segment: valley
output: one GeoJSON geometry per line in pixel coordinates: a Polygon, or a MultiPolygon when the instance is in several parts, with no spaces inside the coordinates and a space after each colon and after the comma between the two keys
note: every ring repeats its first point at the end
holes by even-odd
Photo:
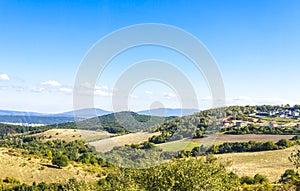
{"type": "Polygon", "coordinates": [[[44,182],[48,184],[55,183],[64,184],[73,178],[86,184],[96,186],[102,182],[109,181],[105,178],[112,173],[122,173],[118,167],[118,160],[123,165],[127,164],[134,165],[136,161],[140,164],[149,163],[150,167],[153,161],[148,161],[152,157],[159,157],[160,165],[168,165],[171,158],[176,161],[197,159],[206,160],[210,156],[215,157],[218,162],[226,164],[226,171],[234,173],[239,177],[253,177],[257,174],[265,175],[270,183],[277,183],[285,170],[295,168],[288,158],[298,149],[299,138],[298,133],[298,119],[286,119],[275,117],[271,120],[270,118],[257,118],[251,114],[252,107],[240,107],[232,106],[220,110],[216,109],[208,110],[188,116],[163,118],[137,114],[132,112],[122,112],[115,114],[110,114],[77,122],[71,122],[40,127],[25,127],[4,124],[0,125],[1,134],[3,138],[0,142],[0,160],[1,164],[0,169],[2,173],[0,179],[5,182],[8,177],[15,178],[11,184],[25,183],[29,184],[34,181],[38,183],[44,182]],[[56,156],[67,156],[68,163],[64,168],[54,165],[52,159],[56,156]],[[238,120],[242,122],[230,126],[224,124],[224,120],[233,121],[238,120]],[[269,127],[269,121],[276,121],[282,125],[281,127],[269,127]],[[242,111],[232,120],[232,110],[242,111]],[[130,130],[124,128],[124,124],[133,126],[130,130]],[[202,149],[206,150],[202,153],[198,151],[202,149]]]}

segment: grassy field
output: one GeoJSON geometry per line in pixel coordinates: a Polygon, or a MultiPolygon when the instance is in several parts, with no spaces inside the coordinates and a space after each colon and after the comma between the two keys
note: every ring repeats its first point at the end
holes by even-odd
{"type": "Polygon", "coordinates": [[[258,152],[236,153],[232,153],[226,154],[214,155],[218,158],[223,161],[232,161],[232,165],[229,169],[234,172],[240,176],[245,176],[245,175],[253,177],[257,173],[264,175],[266,175],[271,182],[278,181],[280,177],[286,169],[290,169],[294,168],[292,164],[288,159],[290,155],[297,147],[292,147],[287,149],[281,150],[270,151],[258,152]]]}
{"type": "Polygon", "coordinates": [[[143,132],[139,132],[137,133],[132,133],[124,135],[101,140],[88,143],[90,144],[90,145],[95,147],[97,152],[107,152],[113,149],[114,147],[119,146],[123,146],[127,145],[136,144],[142,143],[148,140],[148,138],[152,137],[152,136],[160,134],[161,133],[151,133],[143,132]]]}
{"type": "Polygon", "coordinates": [[[25,157],[19,154],[11,149],[4,148],[0,148],[0,178],[3,179],[7,177],[13,177],[22,182],[30,184],[35,181],[36,182],[41,182],[43,181],[49,183],[61,182],[62,183],[66,181],[71,178],[75,178],[79,180],[84,180],[87,182],[95,182],[99,179],[96,173],[90,173],[83,169],[83,166],[75,163],[70,164],[66,167],[59,169],[47,166],[47,165],[51,165],[51,161],[47,159],[41,159],[29,157],[25,157]]]}
{"type": "MultiPolygon", "coordinates": [[[[12,150],[4,148],[0,148],[0,178],[13,177],[23,182],[31,184],[33,181],[40,182],[44,181],[49,183],[52,182],[63,182],[73,177],[79,180],[84,180],[88,182],[93,182],[97,181],[99,172],[95,173],[88,173],[85,165],[74,163],[69,164],[66,168],[60,169],[46,166],[52,163],[47,159],[42,159],[25,157],[12,150]]],[[[245,176],[245,175],[253,177],[256,173],[266,175],[271,182],[277,182],[286,169],[291,169],[293,166],[288,159],[292,151],[296,149],[296,147],[293,147],[283,150],[256,152],[234,153],[214,155],[222,161],[231,161],[232,165],[228,168],[240,176],[245,176]]],[[[90,142],[89,144],[96,147],[96,150],[100,152],[105,152],[110,150],[116,146],[122,146],[128,144],[132,144],[141,143],[145,141],[150,137],[158,134],[145,133],[139,132],[141,133],[133,133],[121,136],[90,142]]],[[[41,135],[49,139],[57,139],[62,138],[65,140],[70,141],[78,138],[87,140],[90,139],[101,139],[104,132],[87,131],[68,129],[56,129],[45,132],[41,135]]],[[[283,136],[277,135],[223,135],[213,138],[212,140],[220,142],[213,142],[216,144],[223,142],[242,142],[252,140],[263,141],[271,140],[276,141],[283,138],[291,138],[293,135],[287,135],[283,136]]],[[[201,144],[212,144],[207,141],[202,141],[185,139],[183,140],[157,145],[157,147],[161,148],[165,151],[191,150],[195,147],[201,144]]],[[[103,135],[107,136],[110,134],[105,134],[103,135]]]]}
{"type": "MultiPolygon", "coordinates": [[[[292,169],[293,167],[292,163],[287,159],[293,151],[296,150],[296,146],[287,149],[271,151],[257,152],[232,153],[226,154],[214,155],[223,162],[227,161],[231,161],[232,165],[228,169],[234,172],[240,176],[245,176],[245,175],[253,177],[257,173],[264,175],[266,175],[271,182],[278,181],[280,177],[286,169],[292,169]]],[[[289,139],[294,136],[288,135],[226,135],[216,137],[214,144],[218,144],[224,142],[242,142],[251,140],[260,141],[266,141],[270,140],[277,141],[283,138],[289,139]]],[[[171,151],[190,150],[193,148],[202,144],[209,144],[208,140],[203,142],[196,140],[190,141],[192,140],[185,139],[185,140],[170,142],[171,143],[158,144],[157,147],[162,149],[165,151],[171,151]]]]}
{"type": "Polygon", "coordinates": [[[219,134],[214,137],[210,138],[210,137],[194,139],[190,139],[190,141],[195,142],[204,142],[202,143],[215,142],[219,143],[226,142],[247,142],[251,140],[259,142],[272,141],[277,142],[281,139],[290,139],[296,135],[265,135],[267,134],[262,135],[254,134],[236,135],[223,134],[219,134]]]}
{"type": "Polygon", "coordinates": [[[201,145],[201,143],[194,142],[190,142],[179,140],[181,141],[175,141],[167,143],[159,144],[156,145],[156,147],[162,149],[163,151],[167,151],[171,152],[183,150],[189,150],[189,151],[193,149],[193,148],[201,145]]]}
{"type": "Polygon", "coordinates": [[[45,142],[46,141],[51,140],[60,139],[64,140],[68,142],[78,140],[83,140],[87,142],[90,142],[99,140],[111,137],[114,134],[111,134],[105,131],[92,131],[88,130],[70,129],[52,129],[41,133],[36,134],[33,136],[37,136],[44,137],[45,142]]]}
{"type": "Polygon", "coordinates": [[[251,140],[259,142],[270,141],[270,140],[276,142],[280,140],[281,139],[290,139],[295,135],[258,135],[254,134],[240,135],[230,135],[221,134],[211,137],[195,139],[186,139],[178,141],[169,142],[169,143],[158,144],[156,145],[157,147],[162,149],[165,151],[173,151],[173,152],[182,150],[191,151],[194,147],[199,146],[202,144],[206,145],[206,146],[214,144],[219,144],[225,142],[247,142],[251,140]]]}
{"type": "MultiPolygon", "coordinates": [[[[257,173],[261,174],[266,175],[271,182],[278,181],[280,177],[286,169],[292,169],[293,167],[292,163],[287,159],[290,155],[297,147],[292,147],[287,149],[271,151],[255,152],[234,153],[215,155],[215,156],[224,162],[227,161],[231,161],[232,163],[231,167],[228,169],[234,172],[240,176],[245,176],[245,175],[253,177],[257,173]]],[[[157,147],[162,149],[165,151],[170,151],[189,150],[201,144],[200,142],[191,142],[178,141],[174,142],[157,145],[157,147]]]]}

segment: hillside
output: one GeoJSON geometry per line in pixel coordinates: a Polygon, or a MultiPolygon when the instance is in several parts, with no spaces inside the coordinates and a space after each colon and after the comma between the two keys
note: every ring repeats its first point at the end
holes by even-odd
{"type": "Polygon", "coordinates": [[[151,127],[159,125],[175,117],[162,117],[154,116],[142,115],[132,112],[118,112],[120,113],[115,113],[88,119],[82,121],[76,122],[63,123],[58,125],[51,125],[47,128],[75,128],[89,130],[103,130],[107,131],[111,133],[122,133],[148,130],[151,127]]]}
{"type": "MultiPolygon", "coordinates": [[[[3,124],[0,128],[1,132],[15,134],[11,136],[3,135],[1,142],[0,162],[3,164],[0,170],[9,169],[1,177],[3,181],[6,176],[13,177],[29,184],[34,180],[39,182],[47,178],[48,182],[57,182],[66,183],[69,177],[96,183],[101,176],[106,176],[107,170],[113,172],[97,183],[102,188],[102,181],[106,184],[114,179],[112,174],[118,174],[117,177],[121,177],[120,169],[114,165],[122,165],[128,167],[138,167],[145,168],[164,161],[173,161],[203,159],[207,157],[216,156],[220,162],[232,161],[232,166],[226,166],[228,172],[232,171],[240,177],[245,176],[253,177],[258,173],[266,176],[272,182],[278,181],[285,170],[293,168],[292,163],[287,160],[300,141],[295,135],[299,133],[298,128],[299,119],[295,117],[268,116],[265,111],[261,116],[257,114],[261,106],[229,107],[203,111],[192,115],[174,118],[153,117],[145,115],[141,115],[131,112],[123,112],[96,117],[75,123],[73,122],[41,127],[25,127],[3,124]],[[61,153],[66,156],[70,162],[68,166],[61,169],[53,168],[50,159],[61,153]],[[58,177],[57,172],[64,173],[63,176],[58,177]],[[275,121],[281,126],[273,127],[275,121]],[[31,134],[20,134],[29,130],[31,134]],[[206,149],[205,153],[200,152],[202,148],[206,149]],[[15,161],[8,161],[9,157],[15,161]]],[[[167,166],[173,164],[170,162],[165,164],[167,166]]],[[[290,110],[296,110],[293,106],[290,110]]],[[[117,183],[112,181],[112,185],[117,183]]]]}
{"type": "Polygon", "coordinates": [[[51,160],[44,158],[34,158],[29,156],[27,157],[12,149],[0,148],[0,179],[3,179],[7,177],[14,177],[15,179],[24,183],[32,184],[32,182],[62,183],[71,178],[76,178],[80,180],[84,180],[88,182],[96,182],[98,178],[97,179],[97,174],[87,172],[83,167],[83,165],[75,164],[77,163],[69,164],[67,168],[60,169],[51,167],[51,160]]]}
{"type": "Polygon", "coordinates": [[[272,151],[256,152],[234,153],[215,155],[221,161],[232,161],[232,165],[228,168],[235,173],[240,176],[248,176],[252,177],[257,173],[265,175],[269,178],[269,180],[273,182],[278,181],[280,177],[286,169],[293,169],[293,165],[288,158],[291,154],[297,147],[292,147],[287,149],[281,150],[272,151]]]}
{"type": "Polygon", "coordinates": [[[140,144],[148,140],[148,138],[158,134],[160,133],[152,133],[142,132],[138,132],[136,133],[132,133],[124,135],[114,137],[100,140],[89,142],[89,145],[93,146],[97,152],[102,152],[104,153],[110,151],[115,147],[119,147],[127,145],[138,144],[140,144]]]}
{"type": "Polygon", "coordinates": [[[295,136],[293,135],[261,135],[253,134],[237,135],[219,134],[213,137],[209,136],[208,136],[204,138],[184,139],[181,140],[157,144],[157,147],[163,149],[163,151],[167,151],[176,152],[183,150],[187,151],[191,151],[194,147],[198,147],[202,145],[202,144],[206,145],[217,144],[225,143],[246,142],[252,141],[259,142],[263,142],[270,141],[277,142],[282,139],[291,139],[295,136]]]}
{"type": "MultiPolygon", "coordinates": [[[[28,132],[32,134],[38,133],[52,129],[73,129],[94,130],[92,131],[102,130],[106,131],[110,133],[124,133],[148,130],[150,131],[149,127],[157,126],[176,117],[162,117],[154,116],[142,115],[132,112],[120,112],[118,113],[110,114],[88,119],[82,121],[76,122],[71,122],[59,123],[50,125],[42,126],[32,126],[29,124],[25,125],[19,125],[0,123],[0,136],[7,134],[23,133],[28,132]]],[[[57,122],[56,120],[61,119],[58,117],[54,118],[47,118],[47,120],[51,120],[57,122]]],[[[22,117],[25,123],[26,118],[22,117]]],[[[5,116],[0,116],[1,117],[5,118],[5,116]]],[[[41,118],[40,116],[35,118],[41,118]]],[[[9,116],[14,117],[15,116],[9,116]]]]}
{"type": "Polygon", "coordinates": [[[157,144],[172,141],[179,140],[185,138],[203,138],[211,134],[219,133],[230,134],[284,134],[288,135],[291,134],[295,135],[300,134],[300,107],[296,105],[292,107],[288,106],[268,106],[265,105],[261,106],[233,106],[207,110],[191,115],[176,118],[166,122],[159,126],[156,130],[161,132],[161,136],[153,137],[150,141],[157,144]]]}
{"type": "Polygon", "coordinates": [[[39,133],[34,134],[31,136],[40,137],[42,138],[44,142],[51,140],[63,140],[67,142],[69,142],[77,140],[82,140],[86,142],[96,141],[99,140],[109,138],[115,134],[108,133],[107,131],[94,131],[90,130],[72,129],[52,129],[39,133]]]}

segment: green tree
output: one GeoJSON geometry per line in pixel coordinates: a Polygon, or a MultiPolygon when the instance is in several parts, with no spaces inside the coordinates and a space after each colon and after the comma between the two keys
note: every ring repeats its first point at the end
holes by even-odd
{"type": "Polygon", "coordinates": [[[255,184],[260,184],[269,182],[268,181],[268,179],[264,176],[260,174],[256,174],[254,177],[254,179],[253,179],[255,184]]]}
{"type": "Polygon", "coordinates": [[[300,167],[300,151],[298,148],[298,150],[293,152],[289,158],[289,159],[297,169],[300,167]]]}
{"type": "Polygon", "coordinates": [[[282,174],[280,179],[279,182],[284,183],[295,183],[297,180],[299,183],[300,179],[298,172],[294,171],[296,170],[291,169],[287,169],[284,174],[282,174]]]}
{"type": "Polygon", "coordinates": [[[68,157],[64,155],[56,155],[58,156],[54,156],[52,160],[52,164],[58,166],[59,168],[64,167],[68,165],[68,157]]]}
{"type": "Polygon", "coordinates": [[[286,139],[280,139],[276,144],[279,146],[285,147],[289,147],[293,145],[292,144],[291,141],[290,141],[286,139]]]}
{"type": "Polygon", "coordinates": [[[240,178],[240,183],[243,184],[254,184],[254,182],[253,178],[252,178],[248,176],[244,176],[240,178]]]}
{"type": "Polygon", "coordinates": [[[212,157],[208,157],[207,159],[201,158],[195,158],[175,159],[161,165],[147,169],[138,170],[128,169],[124,169],[119,173],[109,174],[105,180],[98,181],[103,190],[179,190],[186,190],[190,191],[199,190],[237,190],[238,184],[239,186],[238,178],[231,173],[227,172],[225,166],[212,157]]]}

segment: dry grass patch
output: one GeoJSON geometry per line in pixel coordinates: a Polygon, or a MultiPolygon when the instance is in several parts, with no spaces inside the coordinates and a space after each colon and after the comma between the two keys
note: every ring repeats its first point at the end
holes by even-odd
{"type": "Polygon", "coordinates": [[[127,145],[136,144],[142,143],[146,141],[151,137],[155,135],[159,135],[161,133],[151,133],[143,132],[139,132],[137,133],[132,133],[120,136],[110,138],[97,141],[88,143],[90,144],[90,145],[95,147],[97,152],[107,152],[113,149],[114,147],[119,146],[123,146],[127,145]]]}
{"type": "Polygon", "coordinates": [[[281,150],[270,151],[256,152],[234,153],[215,155],[218,158],[224,161],[232,161],[232,165],[229,169],[234,172],[240,176],[244,176],[246,175],[252,177],[258,173],[264,175],[268,177],[270,181],[274,182],[279,180],[280,176],[284,173],[286,169],[290,169],[294,168],[292,164],[288,159],[290,155],[297,147],[292,147],[287,149],[281,150]]]}
{"type": "Polygon", "coordinates": [[[3,179],[7,177],[13,177],[20,181],[25,183],[30,184],[35,181],[36,182],[41,182],[54,183],[56,182],[63,183],[71,178],[75,178],[79,180],[83,180],[87,182],[97,182],[97,175],[92,173],[86,172],[83,168],[78,165],[69,164],[68,166],[61,169],[53,168],[44,165],[51,164],[51,161],[47,159],[41,159],[29,157],[28,156],[24,157],[16,151],[11,149],[4,148],[0,148],[0,178],[3,179]]]}
{"type": "Polygon", "coordinates": [[[114,134],[109,133],[105,131],[94,131],[88,130],[70,129],[53,129],[34,135],[34,136],[44,137],[45,142],[46,141],[51,140],[61,139],[59,140],[64,140],[68,142],[74,141],[77,140],[83,140],[87,142],[99,140],[103,139],[108,138],[114,134]]]}

